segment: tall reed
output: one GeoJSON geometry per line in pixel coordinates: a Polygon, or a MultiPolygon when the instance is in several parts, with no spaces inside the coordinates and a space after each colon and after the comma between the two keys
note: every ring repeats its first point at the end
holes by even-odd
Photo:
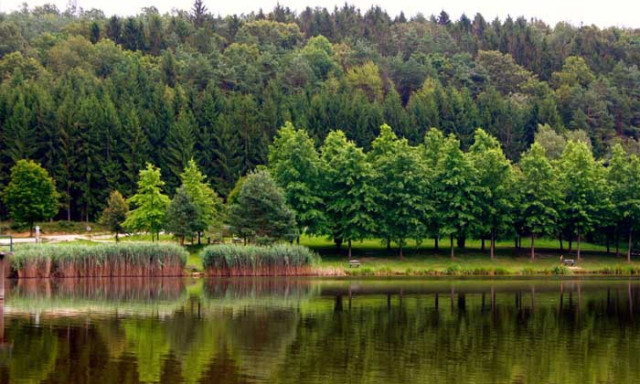
{"type": "Polygon", "coordinates": [[[209,276],[278,276],[301,275],[311,275],[311,267],[318,262],[319,257],[307,248],[301,246],[285,244],[279,244],[270,246],[261,246],[251,245],[247,246],[229,245],[214,245],[206,247],[201,254],[204,268],[209,276]]]}
{"type": "Polygon", "coordinates": [[[127,244],[108,244],[91,246],[81,245],[32,245],[18,247],[11,259],[11,265],[12,273],[20,278],[73,277],[79,278],[86,277],[148,276],[178,276],[182,275],[188,253],[178,245],[167,244],[129,243],[127,244]]]}

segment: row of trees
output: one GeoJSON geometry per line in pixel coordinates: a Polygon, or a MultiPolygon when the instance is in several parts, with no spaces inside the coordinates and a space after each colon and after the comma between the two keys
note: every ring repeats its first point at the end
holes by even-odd
{"type": "MultiPolygon", "coordinates": [[[[200,3],[191,10],[162,15],[151,7],[130,18],[106,18],[100,11],[71,9],[63,13],[50,4],[0,15],[0,189],[9,184],[11,167],[20,159],[34,159],[54,177],[63,204],[57,219],[97,220],[112,189],[131,197],[135,192],[140,170],[148,162],[160,167],[170,196],[181,186],[180,175],[192,157],[219,195],[226,197],[240,177],[268,160],[269,146],[277,130],[288,120],[305,129],[317,144],[323,142],[332,128],[341,130],[360,147],[369,152],[382,124],[387,123],[413,146],[422,143],[427,129],[436,125],[446,134],[455,133],[465,151],[472,145],[475,127],[481,127],[498,139],[507,157],[514,161],[532,144],[538,123],[551,125],[557,133],[584,132],[598,158],[608,157],[617,141],[637,152],[640,100],[636,91],[640,86],[638,31],[616,28],[576,27],[562,23],[554,27],[521,18],[487,21],[480,15],[451,20],[445,12],[435,17],[393,18],[375,6],[364,12],[347,5],[334,9],[308,9],[297,15],[282,7],[243,16],[215,17],[200,3]]],[[[9,212],[1,205],[0,217],[9,212]]]]}
{"type": "Polygon", "coordinates": [[[631,257],[632,234],[640,223],[640,158],[636,155],[630,155],[619,145],[615,146],[608,164],[595,159],[588,143],[577,140],[549,140],[548,127],[542,127],[537,140],[515,165],[505,155],[498,141],[481,129],[476,129],[473,142],[468,151],[462,151],[459,139],[452,135],[446,136],[434,127],[427,132],[424,143],[413,146],[404,138],[398,138],[389,126],[383,125],[370,150],[366,153],[340,131],[331,131],[318,151],[306,131],[287,124],[278,133],[270,149],[269,169],[278,184],[283,188],[287,202],[296,213],[299,232],[332,236],[337,244],[347,242],[350,250],[352,241],[375,237],[399,244],[400,256],[407,239],[421,240],[430,237],[434,238],[436,249],[440,238],[449,238],[452,258],[454,254],[454,239],[463,247],[467,236],[490,241],[490,254],[493,259],[496,238],[517,237],[516,244],[519,248],[522,236],[531,237],[531,257],[535,258],[535,239],[542,236],[558,237],[563,247],[563,240],[568,240],[570,251],[574,240],[577,244],[577,257],[581,256],[581,242],[587,236],[607,241],[627,234],[629,243],[627,258],[631,257]],[[559,158],[549,159],[546,148],[556,149],[559,142],[561,146],[559,158]]]}
{"type": "MultiPolygon", "coordinates": [[[[628,237],[627,259],[631,258],[633,232],[640,224],[640,156],[626,153],[618,144],[607,164],[595,159],[588,144],[584,141],[554,137],[549,127],[541,127],[534,143],[517,165],[508,160],[496,139],[481,129],[476,130],[473,143],[467,152],[462,151],[459,139],[432,127],[427,133],[423,144],[412,146],[405,138],[398,138],[389,125],[383,125],[370,150],[365,152],[339,130],[331,131],[318,151],[306,131],[287,123],[279,131],[269,152],[268,170],[257,170],[240,179],[227,198],[226,208],[192,159],[180,175],[181,183],[172,200],[164,192],[160,169],[149,164],[141,170],[136,193],[126,201],[118,191],[112,191],[101,219],[117,234],[123,230],[150,232],[154,238],[163,230],[173,233],[184,243],[185,238],[221,229],[223,223],[228,223],[233,233],[253,242],[269,242],[281,239],[293,240],[302,233],[329,236],[340,246],[346,241],[350,256],[352,241],[375,237],[398,244],[400,257],[408,239],[422,240],[432,236],[438,249],[440,239],[449,238],[451,258],[454,254],[454,239],[462,248],[468,236],[489,241],[490,254],[493,259],[496,239],[516,236],[516,247],[521,247],[521,237],[530,236],[531,258],[535,258],[535,238],[550,236],[569,242],[570,251],[575,240],[579,259],[582,240],[587,236],[608,243],[614,238],[618,254],[620,236],[628,237]],[[136,207],[129,212],[129,203],[136,207]]],[[[53,181],[34,161],[21,160],[13,169],[11,181],[4,192],[4,199],[16,221],[28,223],[49,218],[57,212],[58,196],[53,181]]]]}

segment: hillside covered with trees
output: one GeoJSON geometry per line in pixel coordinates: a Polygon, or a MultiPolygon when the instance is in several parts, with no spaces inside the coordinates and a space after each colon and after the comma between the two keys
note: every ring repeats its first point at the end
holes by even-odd
{"type": "MultiPolygon", "coordinates": [[[[392,17],[376,6],[362,11],[348,5],[334,9],[306,9],[297,15],[281,5],[269,13],[216,16],[198,0],[191,9],[163,15],[151,7],[132,17],[107,17],[100,10],[58,9],[51,4],[0,15],[0,190],[8,186],[11,168],[21,159],[36,160],[53,176],[63,204],[58,219],[97,220],[113,189],[131,197],[135,192],[139,174],[148,161],[161,169],[166,191],[173,196],[180,184],[180,176],[192,157],[220,196],[226,197],[240,177],[269,160],[269,147],[279,128],[289,121],[309,135],[317,149],[341,138],[328,134],[337,129],[365,151],[372,165],[382,170],[387,163],[373,144],[384,123],[412,147],[425,142],[425,134],[432,126],[457,137],[462,148],[473,158],[474,133],[478,127],[497,139],[502,152],[516,163],[537,137],[551,161],[560,157],[565,141],[586,143],[597,157],[607,164],[617,143],[629,153],[640,153],[640,30],[564,25],[550,26],[541,21],[524,19],[486,20],[480,14],[453,20],[444,12],[432,17],[398,15],[392,17]]],[[[522,159],[522,172],[539,160],[539,150],[532,150],[529,160],[522,159]]],[[[422,212],[393,212],[411,218],[422,212]]],[[[453,223],[465,218],[443,217],[453,223]]],[[[489,237],[493,230],[487,227],[484,233],[489,237]]]]}

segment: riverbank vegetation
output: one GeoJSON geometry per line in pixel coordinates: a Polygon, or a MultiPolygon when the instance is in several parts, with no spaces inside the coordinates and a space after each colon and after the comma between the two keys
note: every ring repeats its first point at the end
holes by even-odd
{"type": "Polygon", "coordinates": [[[319,257],[306,247],[291,245],[281,244],[280,245],[262,246],[212,245],[205,248],[201,254],[204,271],[210,276],[276,276],[299,275],[311,275],[313,266],[318,263],[319,257]]]}
{"type": "Polygon", "coordinates": [[[162,276],[182,276],[188,254],[182,247],[172,244],[127,243],[118,245],[110,244],[82,245],[73,244],[31,245],[21,245],[11,257],[11,275],[20,278],[52,277],[71,278],[87,277],[162,276]]]}

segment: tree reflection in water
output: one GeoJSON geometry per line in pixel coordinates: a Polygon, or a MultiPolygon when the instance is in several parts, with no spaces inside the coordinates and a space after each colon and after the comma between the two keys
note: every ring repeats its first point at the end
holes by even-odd
{"type": "Polygon", "coordinates": [[[3,305],[0,335],[4,334],[0,359],[0,382],[45,382],[56,383],[217,382],[222,383],[257,382],[310,383],[344,382],[382,383],[387,382],[489,383],[504,382],[595,382],[640,383],[640,328],[636,322],[640,284],[634,280],[398,280],[248,279],[151,279],[64,280],[58,281],[26,280],[9,284],[3,305]]]}

